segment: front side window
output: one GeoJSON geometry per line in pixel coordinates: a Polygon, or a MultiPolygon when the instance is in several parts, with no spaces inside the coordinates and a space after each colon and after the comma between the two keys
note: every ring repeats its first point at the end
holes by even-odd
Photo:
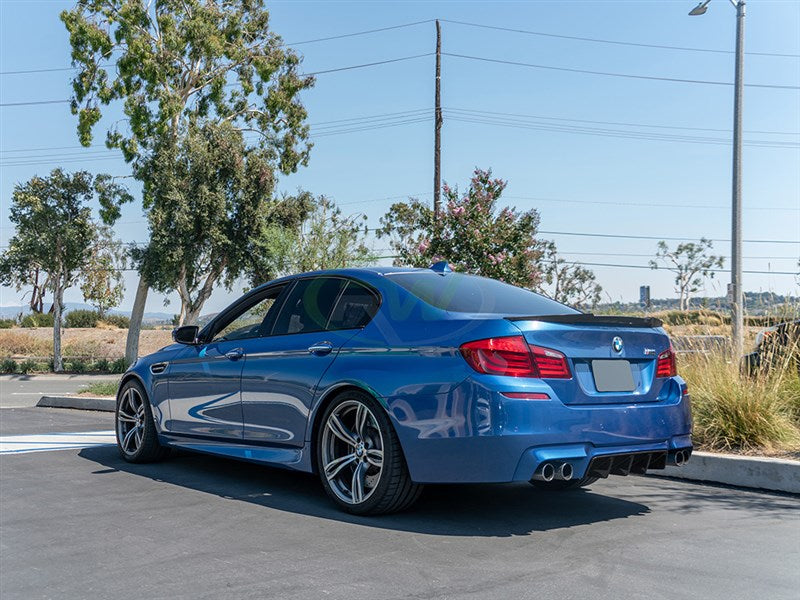
{"type": "Polygon", "coordinates": [[[268,292],[255,301],[255,304],[246,304],[239,311],[229,316],[231,320],[216,332],[212,341],[217,342],[246,339],[268,335],[276,316],[277,309],[276,302],[283,288],[277,288],[268,292]]]}
{"type": "Polygon", "coordinates": [[[299,280],[286,299],[272,331],[272,335],[280,335],[317,332],[325,329],[335,304],[346,281],[340,278],[324,277],[318,277],[299,280]]]}

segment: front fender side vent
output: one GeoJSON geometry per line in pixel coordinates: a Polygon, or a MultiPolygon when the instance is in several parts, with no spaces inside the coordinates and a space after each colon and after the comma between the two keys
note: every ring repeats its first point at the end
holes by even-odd
{"type": "Polygon", "coordinates": [[[160,363],[155,363],[150,366],[150,372],[153,374],[158,374],[163,373],[168,365],[168,362],[162,362],[160,363]]]}

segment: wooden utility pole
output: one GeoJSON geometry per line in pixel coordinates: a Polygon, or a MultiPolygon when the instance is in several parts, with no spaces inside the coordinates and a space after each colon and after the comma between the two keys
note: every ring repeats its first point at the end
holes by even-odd
{"type": "Polygon", "coordinates": [[[441,166],[441,134],[442,120],[441,97],[441,30],[439,21],[436,19],[436,49],[435,82],[435,130],[434,153],[434,192],[433,196],[434,214],[438,221],[440,214],[440,207],[441,201],[440,194],[441,176],[440,172],[441,166]]]}

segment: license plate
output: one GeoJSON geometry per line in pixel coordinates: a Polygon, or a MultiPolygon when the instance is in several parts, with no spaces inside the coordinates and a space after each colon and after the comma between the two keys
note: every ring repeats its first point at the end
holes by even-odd
{"type": "Polygon", "coordinates": [[[630,363],[628,360],[592,360],[592,369],[596,387],[599,392],[629,392],[635,389],[630,363]]]}

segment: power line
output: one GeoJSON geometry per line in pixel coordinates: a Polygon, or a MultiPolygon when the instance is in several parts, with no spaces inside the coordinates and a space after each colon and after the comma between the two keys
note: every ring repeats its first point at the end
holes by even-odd
{"type": "Polygon", "coordinates": [[[373,29],[350,33],[295,42],[287,42],[286,46],[294,46],[332,40],[364,35],[392,30],[400,29],[433,22],[436,19],[427,19],[419,21],[373,29]]]}
{"type": "MultiPolygon", "coordinates": [[[[729,133],[731,128],[714,128],[657,124],[611,121],[604,121],[536,115],[491,111],[450,107],[446,107],[445,110],[466,113],[473,113],[485,115],[493,115],[507,117],[517,117],[524,118],[572,122],[596,124],[651,128],[717,132],[729,133]]],[[[800,131],[794,131],[750,130],[745,130],[746,133],[751,133],[767,135],[779,135],[800,136],[800,131]]]]}
{"type": "MultiPolygon", "coordinates": [[[[503,195],[503,198],[512,199],[563,203],[588,204],[612,206],[620,206],[628,208],[643,207],[694,209],[728,209],[730,206],[718,205],[697,205],[677,204],[634,202],[601,201],[591,200],[579,200],[522,196],[503,195]]],[[[746,207],[746,210],[763,210],[786,211],[800,211],[800,207],[787,207],[758,206],[754,207],[746,207]]]]}
{"type": "MultiPolygon", "coordinates": [[[[356,32],[300,41],[284,43],[284,46],[295,46],[346,38],[393,30],[410,27],[422,24],[433,22],[434,18],[410,23],[401,24],[356,32]]],[[[15,75],[56,72],[74,71],[77,67],[69,67],[45,68],[6,71],[0,72],[0,76],[5,75],[15,75]]],[[[101,64],[100,67],[105,68],[113,66],[113,62],[109,64],[101,64]]]]}
{"type": "MultiPolygon", "coordinates": [[[[611,252],[586,252],[564,251],[559,249],[557,253],[565,255],[608,256],[636,257],[651,258],[655,256],[651,253],[633,253],[611,252]]],[[[798,260],[798,256],[744,256],[743,259],[754,260],[789,260],[796,261],[798,260]]],[[[729,259],[729,256],[723,256],[723,258],[729,259]]]]}
{"type": "MultiPolygon", "coordinates": [[[[464,59],[499,64],[505,64],[515,66],[575,73],[624,78],[682,83],[727,86],[733,86],[732,82],[715,81],[652,76],[581,69],[529,63],[460,54],[447,52],[443,52],[442,55],[464,59]]],[[[800,90],[800,86],[794,86],[774,84],[744,84],[748,87],[794,90],[800,90]]]]}
{"type": "MultiPolygon", "coordinates": [[[[730,146],[731,140],[727,138],[717,138],[638,131],[589,127],[547,123],[540,123],[491,117],[466,116],[455,113],[448,113],[450,121],[475,124],[481,124],[518,129],[566,133],[625,139],[638,139],[650,141],[659,141],[713,145],[721,145],[730,146]]],[[[791,141],[755,140],[748,140],[743,143],[750,147],[785,149],[793,149],[800,148],[800,143],[791,141]]]]}
{"type": "MultiPolygon", "coordinates": [[[[538,31],[526,30],[446,19],[440,19],[440,21],[460,25],[495,30],[546,37],[596,43],[640,47],[671,50],[726,54],[732,54],[733,51],[727,50],[691,47],[655,44],[640,43],[625,41],[547,33],[538,31]]],[[[794,58],[800,58],[800,54],[762,52],[745,52],[749,55],[794,58]]]]}
{"type": "MultiPolygon", "coordinates": [[[[578,232],[552,231],[539,230],[539,233],[550,235],[563,235],[572,236],[595,237],[619,239],[633,239],[675,241],[693,241],[697,238],[678,237],[648,236],[621,234],[610,234],[600,233],[578,232]]],[[[800,240],[768,240],[759,239],[755,240],[743,240],[744,243],[753,243],[796,244],[800,245],[800,240]]],[[[712,242],[730,242],[730,239],[711,239],[712,242]]]]}
{"type": "MultiPolygon", "coordinates": [[[[626,268],[657,270],[669,270],[663,267],[656,269],[646,265],[638,265],[607,263],[583,262],[573,262],[574,265],[601,267],[626,268]]],[[[789,275],[796,276],[800,273],[791,271],[775,271],[753,270],[743,270],[742,272],[746,274],[780,275],[789,275]]],[[[708,272],[727,273],[731,271],[728,269],[708,269],[708,272]]]]}
{"type": "MultiPolygon", "coordinates": [[[[434,55],[430,52],[391,59],[390,59],[335,68],[317,71],[301,74],[301,76],[313,76],[364,68],[406,61],[434,55]]],[[[0,107],[12,107],[70,103],[71,100],[66,99],[64,100],[50,100],[34,101],[12,102],[0,103],[0,107]]]]}

